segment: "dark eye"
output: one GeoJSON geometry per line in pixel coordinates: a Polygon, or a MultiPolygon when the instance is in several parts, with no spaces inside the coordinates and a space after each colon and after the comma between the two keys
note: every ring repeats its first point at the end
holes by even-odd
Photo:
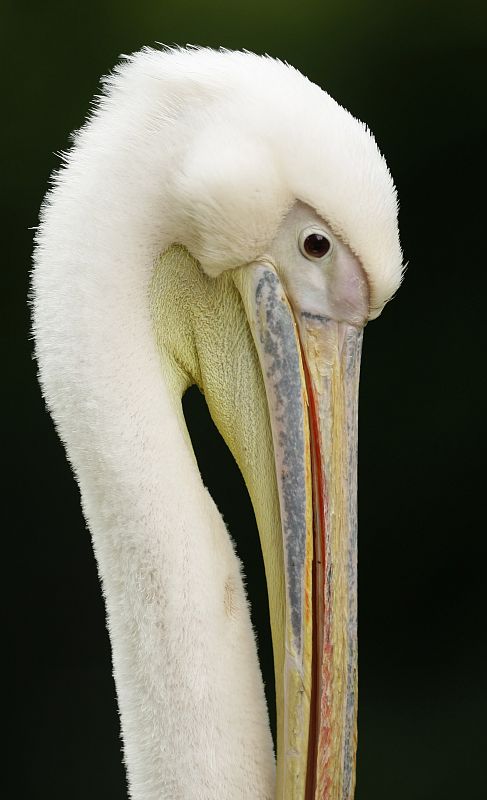
{"type": "Polygon", "coordinates": [[[309,259],[314,260],[318,260],[326,256],[332,250],[332,243],[329,237],[322,231],[310,229],[309,228],[301,232],[299,239],[299,244],[302,254],[309,259]]]}
{"type": "Polygon", "coordinates": [[[331,244],[328,238],[322,234],[314,233],[307,236],[304,241],[304,251],[310,256],[317,258],[321,258],[329,252],[331,244]]]}

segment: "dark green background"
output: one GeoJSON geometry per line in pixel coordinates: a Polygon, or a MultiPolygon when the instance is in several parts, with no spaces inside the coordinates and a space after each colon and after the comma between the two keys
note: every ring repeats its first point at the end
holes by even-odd
{"type": "MultiPolygon", "coordinates": [[[[76,486],[41,400],[31,356],[26,301],[32,234],[49,175],[59,162],[53,152],[67,148],[69,133],[83,122],[100,76],[112,67],[119,55],[156,42],[190,43],[265,51],[294,64],[370,125],[389,162],[400,195],[402,240],[409,267],[404,286],[380,320],[367,327],[362,375],[360,433],[360,728],[357,800],[440,800],[485,797],[485,507],[484,451],[485,443],[485,184],[479,173],[486,142],[485,50],[487,25],[484,3],[373,0],[366,2],[225,2],[87,1],[77,4],[48,2],[2,3],[2,155],[2,218],[4,229],[2,283],[4,437],[9,441],[5,511],[3,584],[6,589],[3,659],[13,670],[2,686],[14,712],[5,727],[12,749],[6,764],[12,783],[8,797],[108,800],[125,797],[117,716],[103,606],[88,534],[84,529],[76,486]]],[[[229,525],[245,564],[264,673],[272,695],[272,672],[262,568],[252,516],[238,473],[221,459],[227,458],[195,393],[186,404],[205,477],[229,525]]]]}

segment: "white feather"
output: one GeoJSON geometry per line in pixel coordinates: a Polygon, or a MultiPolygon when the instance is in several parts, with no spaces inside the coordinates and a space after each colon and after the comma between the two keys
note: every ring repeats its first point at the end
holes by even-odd
{"type": "Polygon", "coordinates": [[[229,574],[236,574],[241,600],[245,603],[237,562],[223,522],[204,487],[173,410],[154,341],[147,294],[156,256],[174,242],[184,243],[210,276],[253,259],[263,251],[296,198],[314,207],[359,257],[370,281],[372,308],[379,310],[400,285],[402,258],[397,234],[396,197],[390,175],[369,131],[331,98],[294,69],[270,58],[241,53],[173,49],[164,51],[146,50],[126,60],[106,81],[105,92],[88,123],[80,130],[44,204],[38,237],[33,281],[35,333],[42,388],[80,485],[84,512],[91,530],[106,601],[131,794],[135,800],[269,798],[273,795],[274,770],[272,749],[249,615],[230,621],[221,613],[222,589],[229,574]],[[212,557],[214,536],[219,542],[219,563],[212,557]],[[192,578],[192,593],[187,592],[187,574],[192,578]]]}

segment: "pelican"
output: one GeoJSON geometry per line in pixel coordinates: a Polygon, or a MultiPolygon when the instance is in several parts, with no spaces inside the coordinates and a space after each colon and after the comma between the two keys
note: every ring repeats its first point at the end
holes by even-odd
{"type": "Polygon", "coordinates": [[[144,51],[126,58],[108,78],[90,118],[77,134],[44,202],[37,238],[33,282],[33,321],[42,390],[80,487],[82,506],[92,537],[106,607],[130,796],[135,800],[351,800],[355,781],[357,691],[356,500],[357,406],[362,331],[367,322],[377,317],[401,284],[402,270],[395,185],[369,129],[292,66],[247,52],[172,48],[144,51]],[[233,453],[249,490],[259,531],[267,581],[276,677],[277,745],[275,755],[240,564],[225,524],[201,479],[182,411],[181,396],[194,383],[201,388],[215,423],[233,453]]]}

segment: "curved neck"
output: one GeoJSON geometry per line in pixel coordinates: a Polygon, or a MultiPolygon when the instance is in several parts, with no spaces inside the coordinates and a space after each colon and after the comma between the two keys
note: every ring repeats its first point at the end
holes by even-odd
{"type": "Polygon", "coordinates": [[[274,620],[284,608],[277,502],[266,505],[263,488],[275,486],[271,441],[260,374],[247,326],[231,314],[217,313],[228,300],[230,310],[238,305],[238,296],[225,275],[217,283],[224,295],[200,294],[208,339],[199,335],[202,317],[195,319],[196,291],[210,282],[187,256],[183,265],[180,250],[167,251],[153,279],[156,256],[174,240],[167,183],[160,181],[166,167],[153,159],[170,160],[173,150],[151,149],[150,136],[134,144],[134,115],[107,110],[78,137],[77,146],[44,208],[33,279],[36,345],[43,391],[80,485],[83,508],[92,536],[105,598],[129,782],[134,800],[233,798],[246,795],[265,800],[274,792],[274,762],[257,655],[238,563],[225,525],[201,481],[182,417],[180,399],[189,378],[200,381],[212,415],[237,459],[249,487],[260,531],[270,531],[262,542],[267,573],[271,573],[269,600],[274,620]],[[157,317],[157,292],[150,296],[159,275],[168,280],[184,276],[184,268],[198,272],[200,283],[174,286],[161,307],[158,348],[153,317],[157,317]],[[260,413],[241,414],[239,389],[248,384],[250,402],[260,413]],[[217,368],[209,369],[211,359],[202,357],[204,348],[214,354],[225,351],[217,368]],[[222,375],[229,375],[225,394],[220,393],[222,375]],[[179,297],[184,298],[182,314],[175,314],[179,297]],[[127,159],[126,142],[130,141],[132,157],[127,159]],[[183,347],[186,336],[196,343],[183,347]]]}
{"type": "MultiPolygon", "coordinates": [[[[249,454],[272,453],[266,417],[258,414],[257,431],[247,430],[248,423],[238,411],[238,391],[218,402],[222,365],[213,370],[203,351],[218,353],[216,342],[196,334],[218,330],[231,344],[236,316],[214,313],[223,306],[214,294],[197,291],[211,283],[177,247],[160,260],[155,277],[150,247],[141,250],[133,237],[131,247],[106,248],[112,235],[88,209],[68,226],[59,226],[59,205],[70,206],[58,192],[47,212],[34,281],[36,340],[44,392],[78,479],[104,591],[129,783],[134,800],[234,798],[247,795],[264,800],[274,792],[274,762],[263,689],[239,563],[221,516],[201,482],[182,417],[179,400],[189,380],[197,380],[206,394],[211,412],[230,446],[238,450],[260,523],[278,531],[257,496],[252,460],[235,442],[249,436],[249,454]],[[184,274],[184,266],[200,281],[174,287],[174,280],[184,274]],[[154,291],[159,279],[171,292],[154,291]],[[196,319],[199,296],[201,315],[196,319]]],[[[259,369],[246,359],[252,348],[249,333],[239,328],[245,356],[243,365],[226,353],[229,383],[239,374],[241,380],[260,381],[259,369]]],[[[224,277],[219,285],[230,305],[239,299],[224,277]]],[[[269,602],[279,608],[278,590],[269,602]]],[[[265,401],[261,386],[254,392],[265,401]]]]}

